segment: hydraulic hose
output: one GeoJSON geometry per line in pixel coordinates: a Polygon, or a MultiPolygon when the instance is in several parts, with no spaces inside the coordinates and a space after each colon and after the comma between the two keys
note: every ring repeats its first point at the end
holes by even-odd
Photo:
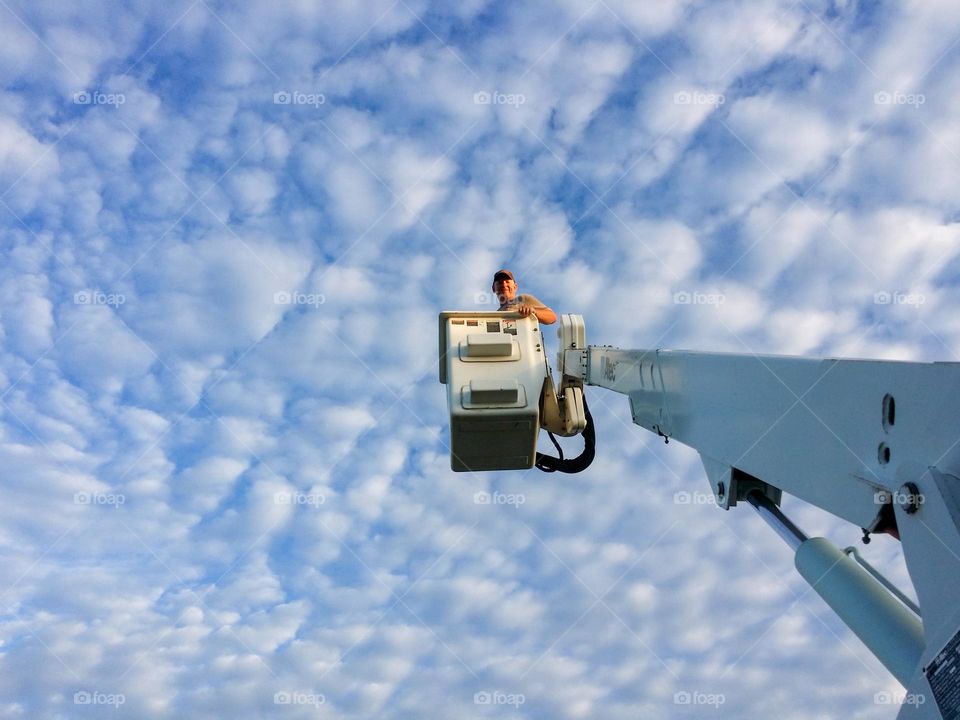
{"type": "Polygon", "coordinates": [[[582,433],[584,441],[584,448],[579,456],[569,459],[564,459],[562,449],[553,434],[548,431],[548,435],[559,453],[559,457],[552,456],[537,452],[535,466],[543,472],[552,472],[577,473],[587,469],[594,459],[596,435],[593,420],[584,395],[583,400],[584,413],[586,420],[586,425],[582,433]]]}

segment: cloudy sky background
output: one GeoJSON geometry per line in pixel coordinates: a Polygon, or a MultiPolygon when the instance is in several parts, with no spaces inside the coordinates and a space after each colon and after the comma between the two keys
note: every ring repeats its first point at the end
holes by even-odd
{"type": "MultiPolygon", "coordinates": [[[[0,717],[557,718],[894,718],[896,682],[795,574],[789,549],[746,508],[724,513],[702,501],[708,488],[696,454],[631,426],[626,399],[596,388],[588,392],[599,435],[597,461],[580,476],[449,472],[445,392],[435,373],[438,310],[489,307],[490,274],[504,264],[556,311],[582,313],[593,344],[920,360],[958,360],[960,12],[954,3],[577,1],[431,3],[420,0],[116,3],[0,2],[0,468],[0,717]],[[522,494],[523,504],[477,505],[477,491],[522,494]]],[[[785,505],[801,527],[844,546],[859,541],[859,530],[788,499],[785,505]]],[[[880,537],[861,551],[903,586],[908,583],[897,542],[880,537]]]]}

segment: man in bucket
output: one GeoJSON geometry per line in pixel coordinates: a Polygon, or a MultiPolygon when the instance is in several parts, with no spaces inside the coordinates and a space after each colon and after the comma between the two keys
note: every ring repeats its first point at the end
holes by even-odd
{"type": "Polygon", "coordinates": [[[512,272],[506,269],[501,269],[495,273],[492,288],[500,302],[499,311],[515,311],[525,317],[533,315],[543,324],[552,324],[556,322],[556,313],[531,294],[517,294],[518,286],[512,272]]]}

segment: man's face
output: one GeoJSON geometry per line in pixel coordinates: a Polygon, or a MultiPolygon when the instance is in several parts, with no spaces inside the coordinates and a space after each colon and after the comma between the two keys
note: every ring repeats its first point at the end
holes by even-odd
{"type": "Polygon", "coordinates": [[[517,285],[515,281],[511,279],[505,279],[503,280],[496,280],[493,285],[493,290],[501,302],[512,300],[516,297],[517,285]]]}

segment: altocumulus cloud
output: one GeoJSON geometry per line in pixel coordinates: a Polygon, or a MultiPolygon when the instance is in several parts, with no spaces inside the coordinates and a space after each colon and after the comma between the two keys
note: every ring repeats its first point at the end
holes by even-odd
{"type": "MultiPolygon", "coordinates": [[[[581,476],[555,478],[526,473],[455,476],[447,469],[445,398],[436,381],[436,312],[487,303],[491,271],[507,263],[527,288],[561,311],[585,314],[591,341],[624,346],[954,360],[958,346],[956,130],[960,12],[946,1],[910,8],[819,2],[632,3],[617,1],[519,4],[367,1],[340,5],[189,3],[132,7],[104,1],[70,9],[48,2],[15,2],[2,7],[0,136],[0,372],[2,717],[399,717],[487,717],[499,712],[533,718],[893,716],[874,696],[895,689],[892,679],[794,575],[788,554],[748,512],[721,513],[710,505],[697,456],[640,434],[620,397],[591,394],[600,440],[598,460],[581,476]]],[[[804,527],[849,544],[858,533],[821,513],[793,506],[804,527]]],[[[880,540],[867,549],[871,560],[906,583],[897,544],[880,540]]]]}

